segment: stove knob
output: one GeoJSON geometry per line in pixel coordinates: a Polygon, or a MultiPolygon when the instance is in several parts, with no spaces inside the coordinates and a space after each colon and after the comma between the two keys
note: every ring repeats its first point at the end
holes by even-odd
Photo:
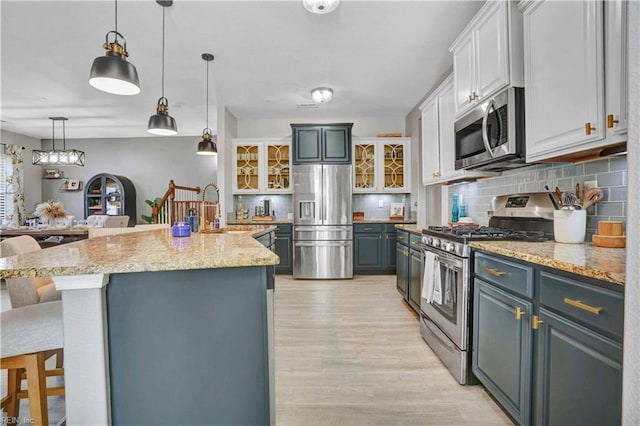
{"type": "Polygon", "coordinates": [[[440,247],[440,240],[436,238],[433,238],[432,243],[433,247],[440,247]]]}
{"type": "Polygon", "coordinates": [[[455,253],[455,248],[456,250],[455,244],[451,242],[450,242],[446,244],[446,251],[455,253]]]}

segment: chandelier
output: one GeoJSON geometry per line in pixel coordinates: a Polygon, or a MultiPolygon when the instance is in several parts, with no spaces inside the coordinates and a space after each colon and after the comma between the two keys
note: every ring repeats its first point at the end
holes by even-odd
{"type": "Polygon", "coordinates": [[[72,149],[67,150],[66,147],[65,122],[69,119],[65,117],[49,117],[52,121],[52,150],[32,150],[32,165],[51,165],[70,166],[75,165],[80,166],[84,166],[85,154],[83,151],[72,149]],[[62,121],[63,131],[63,150],[55,149],[55,121],[62,121]]]}

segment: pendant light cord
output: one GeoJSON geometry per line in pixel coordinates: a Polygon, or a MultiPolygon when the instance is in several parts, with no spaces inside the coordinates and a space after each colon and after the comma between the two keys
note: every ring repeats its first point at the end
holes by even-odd
{"type": "Polygon", "coordinates": [[[55,122],[56,121],[52,120],[52,150],[55,150],[55,122]]]}
{"type": "Polygon", "coordinates": [[[165,61],[165,11],[166,7],[162,7],[162,96],[164,99],[165,87],[164,89],[165,81],[164,73],[165,61]]]}
{"type": "Polygon", "coordinates": [[[115,0],[115,25],[116,39],[117,41],[118,27],[118,5],[117,0],[115,0]]]}
{"type": "Polygon", "coordinates": [[[209,62],[211,61],[206,61],[206,73],[207,71],[206,80],[206,126],[207,130],[209,128],[208,124],[209,110],[209,105],[208,101],[209,95],[209,62]]]}
{"type": "Polygon", "coordinates": [[[63,120],[63,151],[66,151],[66,135],[65,128],[66,130],[65,121],[67,120],[63,120]]]}

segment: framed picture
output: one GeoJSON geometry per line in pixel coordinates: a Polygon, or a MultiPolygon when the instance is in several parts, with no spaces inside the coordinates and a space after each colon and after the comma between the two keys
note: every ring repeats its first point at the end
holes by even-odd
{"type": "Polygon", "coordinates": [[[405,208],[404,203],[391,203],[390,206],[390,217],[404,217],[404,210],[405,208]]]}
{"type": "Polygon", "coordinates": [[[68,189],[71,190],[78,190],[79,188],[79,180],[71,179],[69,180],[68,181],[68,189]]]}

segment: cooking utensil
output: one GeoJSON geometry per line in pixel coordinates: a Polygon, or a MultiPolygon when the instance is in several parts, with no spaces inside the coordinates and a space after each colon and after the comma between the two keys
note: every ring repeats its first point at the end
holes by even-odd
{"type": "Polygon", "coordinates": [[[580,184],[578,183],[576,183],[575,188],[575,194],[577,198],[578,202],[579,201],[581,197],[580,196],[580,184]]]}
{"type": "Polygon", "coordinates": [[[604,194],[602,190],[598,188],[591,188],[585,192],[584,196],[583,209],[586,209],[600,201],[604,198],[604,194]]]}
{"type": "Polygon", "coordinates": [[[555,193],[557,197],[558,200],[562,200],[562,192],[559,188],[559,187],[556,186],[555,189],[555,193]]]}
{"type": "Polygon", "coordinates": [[[550,198],[551,199],[555,209],[557,210],[560,209],[560,201],[557,197],[556,193],[551,191],[548,186],[549,185],[545,185],[544,187],[549,194],[550,198]]]}
{"type": "Polygon", "coordinates": [[[562,201],[563,207],[566,207],[575,208],[578,204],[576,195],[572,192],[568,191],[570,192],[564,192],[562,195],[562,201]]]}

